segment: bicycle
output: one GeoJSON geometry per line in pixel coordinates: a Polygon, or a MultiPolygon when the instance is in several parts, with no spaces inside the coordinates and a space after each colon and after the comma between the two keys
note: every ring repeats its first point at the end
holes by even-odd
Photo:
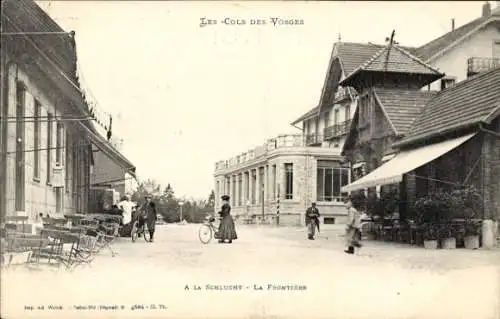
{"type": "Polygon", "coordinates": [[[145,241],[149,242],[151,238],[150,239],[150,234],[148,230],[146,220],[144,220],[142,225],[143,226],[139,227],[139,219],[142,216],[138,215],[133,224],[131,232],[131,238],[132,242],[135,242],[139,236],[143,236],[145,241]]]}
{"type": "Polygon", "coordinates": [[[206,219],[204,223],[200,226],[198,233],[199,238],[202,243],[204,244],[208,244],[213,238],[218,239],[218,234],[216,225],[214,225],[216,218],[210,216],[210,217],[206,219]]]}

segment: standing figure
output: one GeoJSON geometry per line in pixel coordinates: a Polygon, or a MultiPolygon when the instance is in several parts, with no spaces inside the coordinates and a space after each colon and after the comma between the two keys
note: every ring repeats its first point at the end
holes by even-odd
{"type": "Polygon", "coordinates": [[[144,215],[145,219],[139,218],[139,227],[141,227],[144,222],[146,222],[148,230],[150,234],[150,242],[153,242],[153,238],[155,230],[155,226],[157,217],[157,213],[155,204],[152,200],[152,196],[147,194],[146,199],[146,203],[141,207],[141,211],[144,215]]]}
{"type": "Polygon", "coordinates": [[[348,211],[348,221],[346,231],[346,241],[347,249],[344,251],[349,254],[354,254],[355,248],[361,248],[360,239],[361,241],[361,213],[354,206],[350,198],[348,198],[345,203],[346,207],[348,211]]]}
{"type": "Polygon", "coordinates": [[[132,217],[135,205],[130,199],[130,195],[125,195],[127,196],[122,197],[122,200],[118,205],[122,213],[122,222],[123,226],[122,231],[122,236],[129,236],[131,231],[132,226],[131,225],[133,215],[132,217]]]}
{"type": "Polygon", "coordinates": [[[221,210],[219,213],[221,217],[221,220],[218,231],[218,235],[219,243],[224,243],[227,239],[228,243],[232,243],[232,240],[237,239],[237,234],[235,228],[234,220],[230,214],[231,208],[229,201],[230,197],[228,195],[224,195],[221,197],[222,201],[222,205],[221,210]]]}
{"type": "Polygon", "coordinates": [[[308,228],[308,239],[310,240],[314,240],[315,232],[315,231],[317,227],[319,232],[319,219],[320,215],[319,211],[316,207],[316,203],[314,201],[306,211],[306,217],[305,215],[306,221],[306,225],[308,228]]]}

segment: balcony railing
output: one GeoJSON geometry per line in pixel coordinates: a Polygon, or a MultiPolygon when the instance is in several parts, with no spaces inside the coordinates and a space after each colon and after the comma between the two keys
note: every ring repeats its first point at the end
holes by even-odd
{"type": "Polygon", "coordinates": [[[321,144],[323,141],[323,135],[315,134],[308,134],[310,135],[306,135],[306,142],[307,146],[321,145],[321,144]]]}
{"type": "Polygon", "coordinates": [[[282,148],[299,147],[304,147],[316,145],[321,145],[324,136],[315,134],[307,135],[299,135],[282,135],[268,140],[265,144],[250,150],[225,161],[220,161],[215,164],[215,170],[220,170],[235,166],[257,159],[265,157],[271,151],[282,148]]]}
{"type": "Polygon", "coordinates": [[[496,67],[500,66],[500,58],[496,58],[476,57],[470,57],[467,62],[467,72],[468,76],[471,76],[479,73],[484,72],[496,67]]]}
{"type": "Polygon", "coordinates": [[[348,88],[338,87],[338,88],[335,94],[334,101],[336,103],[344,100],[349,97],[348,88]]]}
{"type": "Polygon", "coordinates": [[[325,139],[331,139],[340,137],[347,134],[350,128],[351,123],[351,119],[337,124],[329,126],[324,129],[324,133],[325,139]]]}

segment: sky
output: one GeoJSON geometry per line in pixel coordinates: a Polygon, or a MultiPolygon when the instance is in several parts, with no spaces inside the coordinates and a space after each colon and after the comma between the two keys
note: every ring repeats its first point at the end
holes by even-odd
{"type": "Polygon", "coordinates": [[[318,104],[333,44],[340,38],[346,42],[382,43],[396,29],[395,39],[403,46],[419,46],[451,30],[452,17],[457,28],[481,15],[483,2],[281,2],[247,1],[243,2],[105,1],[36,1],[65,31],[75,30],[79,64],[86,84],[102,109],[113,115],[113,134],[123,140],[122,152],[137,168],[139,180],[153,179],[163,185],[170,183],[178,196],[206,198],[215,185],[213,177],[215,162],[228,159],[262,144],[268,139],[281,134],[301,134],[300,130],[291,126],[291,122],[318,104]],[[298,25],[250,25],[250,19],[263,19],[269,22],[270,18],[298,19],[304,22],[298,25]],[[246,25],[227,25],[220,22],[226,18],[245,20],[246,25]],[[201,18],[217,20],[218,24],[200,27],[201,18]]]}

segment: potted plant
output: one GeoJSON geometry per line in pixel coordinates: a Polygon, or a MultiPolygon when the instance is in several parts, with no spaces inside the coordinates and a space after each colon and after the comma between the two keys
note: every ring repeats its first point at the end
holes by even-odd
{"type": "Polygon", "coordinates": [[[455,216],[456,211],[454,207],[454,203],[455,197],[452,193],[445,191],[440,191],[434,194],[434,199],[436,200],[437,208],[437,216],[440,224],[438,237],[440,238],[441,248],[448,249],[456,249],[456,239],[454,230],[453,225],[453,220],[455,216]]]}
{"type": "Polygon", "coordinates": [[[439,236],[438,231],[436,225],[432,224],[424,224],[423,226],[422,224],[423,234],[423,238],[424,248],[427,249],[437,249],[438,247],[438,240],[439,236]]]}
{"type": "Polygon", "coordinates": [[[418,198],[414,205],[417,213],[417,217],[419,228],[424,232],[422,232],[424,247],[427,249],[437,249],[438,245],[438,234],[436,228],[434,224],[437,219],[437,215],[438,207],[437,202],[433,199],[431,195],[418,198]]]}
{"type": "Polygon", "coordinates": [[[464,247],[470,249],[479,249],[480,222],[476,221],[477,216],[481,209],[481,198],[480,194],[476,188],[472,186],[470,186],[464,189],[457,190],[453,192],[453,201],[454,207],[457,212],[464,220],[464,247]]]}

